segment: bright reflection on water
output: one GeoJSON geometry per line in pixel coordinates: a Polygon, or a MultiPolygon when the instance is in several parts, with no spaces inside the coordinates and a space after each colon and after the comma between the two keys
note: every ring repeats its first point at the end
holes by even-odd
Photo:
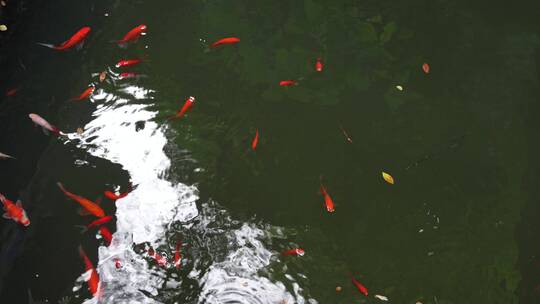
{"type": "MultiPolygon", "coordinates": [[[[94,298],[84,303],[159,303],[172,301],[198,303],[317,303],[314,299],[304,300],[301,288],[290,275],[284,275],[294,282],[287,288],[283,283],[261,275],[271,273],[269,269],[272,262],[276,262],[276,253],[266,248],[264,243],[274,237],[285,238],[278,228],[248,223],[240,223],[230,218],[227,212],[213,202],[203,204],[199,211],[197,205],[198,195],[196,187],[168,181],[166,174],[171,166],[171,161],[164,152],[167,126],[161,126],[151,120],[158,114],[150,109],[148,104],[135,104],[135,100],[151,100],[153,91],[133,85],[119,88],[119,93],[130,98],[121,98],[100,89],[91,99],[99,105],[93,114],[93,120],[86,125],[82,134],[73,133],[68,136],[80,148],[95,156],[104,158],[121,165],[130,175],[132,184],[137,186],[128,196],[116,202],[117,230],[109,247],[99,246],[99,262],[97,267],[102,285],[101,299],[94,298]],[[188,247],[182,249],[182,268],[178,270],[172,266],[176,237],[179,232],[182,236],[183,242],[188,247]],[[168,266],[161,267],[146,253],[149,246],[168,259],[168,266]],[[122,265],[118,270],[115,264],[118,259],[122,265]],[[269,235],[268,230],[277,231],[274,235],[269,235]],[[187,284],[186,280],[196,282],[187,284]]],[[[73,290],[78,290],[84,285],[82,274],[73,290]]]]}

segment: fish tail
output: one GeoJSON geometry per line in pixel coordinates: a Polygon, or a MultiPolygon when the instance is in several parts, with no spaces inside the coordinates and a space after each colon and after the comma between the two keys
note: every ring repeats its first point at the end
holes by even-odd
{"type": "Polygon", "coordinates": [[[57,47],[52,44],[40,43],[39,42],[36,44],[49,48],[54,49],[58,49],[57,47]]]}
{"type": "Polygon", "coordinates": [[[86,226],[82,225],[76,225],[73,227],[76,227],[80,229],[80,233],[83,234],[88,231],[88,228],[86,226]]]}
{"type": "Polygon", "coordinates": [[[61,182],[57,182],[57,185],[60,189],[62,191],[65,193],[68,193],[68,191],[66,190],[61,182]]]}

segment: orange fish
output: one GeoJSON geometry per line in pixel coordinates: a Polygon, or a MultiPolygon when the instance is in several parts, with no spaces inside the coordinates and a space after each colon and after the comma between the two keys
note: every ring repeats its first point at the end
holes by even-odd
{"type": "Polygon", "coordinates": [[[115,266],[117,269],[120,269],[122,265],[121,266],[121,262],[119,258],[114,258],[115,266]]]}
{"type": "Polygon", "coordinates": [[[327,211],[331,213],[332,212],[334,212],[334,203],[332,199],[328,193],[321,180],[320,185],[320,190],[323,196],[324,196],[325,204],[327,211]]]}
{"type": "Polygon", "coordinates": [[[122,80],[126,79],[137,78],[138,76],[138,74],[133,72],[124,72],[119,74],[119,79],[122,80]]]}
{"type": "Polygon", "coordinates": [[[128,42],[134,41],[138,40],[141,36],[146,34],[147,25],[142,24],[138,26],[129,31],[121,40],[115,42],[121,47],[126,47],[128,42]]]}
{"type": "Polygon", "coordinates": [[[195,100],[195,97],[191,96],[185,101],[185,102],[183,106],[180,111],[181,112],[176,112],[178,113],[170,118],[171,119],[177,119],[182,117],[187,111],[191,109],[191,108],[194,104],[195,100]]]}
{"type": "Polygon", "coordinates": [[[258,142],[259,137],[259,133],[258,129],[256,129],[256,133],[251,146],[252,150],[256,150],[256,149],[258,142]]]}
{"type": "Polygon", "coordinates": [[[422,66],[423,71],[427,74],[428,74],[430,70],[430,66],[426,63],[425,62],[422,66]]]}
{"type": "Polygon", "coordinates": [[[305,252],[302,248],[295,248],[286,251],[282,253],[283,256],[287,256],[291,255],[296,256],[302,256],[306,253],[305,252]]]}
{"type": "Polygon", "coordinates": [[[320,56],[319,59],[318,57],[315,65],[315,68],[317,72],[322,72],[323,68],[323,65],[320,56]]]}
{"type": "Polygon", "coordinates": [[[227,37],[229,38],[224,38],[219,40],[215,42],[210,45],[210,48],[213,48],[217,46],[228,44],[234,44],[240,42],[240,39],[235,37],[227,37]]]}
{"type": "Polygon", "coordinates": [[[366,296],[368,296],[368,291],[366,287],[359,282],[353,277],[351,278],[352,282],[356,287],[359,291],[360,292],[366,296]]]}
{"type": "Polygon", "coordinates": [[[85,39],[88,35],[90,33],[91,29],[90,27],[83,27],[69,39],[60,45],[56,46],[52,45],[53,44],[37,43],[40,45],[57,50],[58,51],[62,51],[67,50],[75,46],[80,47],[82,46],[85,39]]]}
{"type": "Polygon", "coordinates": [[[280,81],[279,85],[282,86],[290,86],[295,85],[298,83],[294,80],[282,80],[284,81],[280,81]]]}
{"type": "Polygon", "coordinates": [[[22,206],[22,204],[20,200],[15,203],[5,197],[4,195],[0,194],[0,200],[3,204],[3,208],[5,212],[2,217],[6,219],[11,219],[16,222],[21,224],[24,226],[30,226],[30,221],[26,213],[22,206]]]}
{"type": "Polygon", "coordinates": [[[121,60],[116,63],[116,68],[132,66],[138,64],[143,61],[140,59],[128,59],[126,60],[121,60]]]}
{"type": "Polygon", "coordinates": [[[93,221],[89,224],[85,226],[75,226],[81,228],[81,233],[85,233],[89,228],[100,226],[109,222],[113,219],[113,216],[112,216],[108,215],[110,216],[105,216],[93,221]]]}
{"type": "Polygon", "coordinates": [[[118,195],[112,192],[113,191],[108,191],[108,190],[104,192],[104,195],[108,198],[112,200],[117,200],[126,197],[132,190],[132,188],[131,183],[128,187],[128,189],[126,192],[118,194],[118,195]]]}
{"type": "Polygon", "coordinates": [[[94,92],[95,88],[94,86],[91,86],[89,87],[77,97],[76,97],[71,100],[79,101],[83,100],[87,98],[94,92]]]}
{"type": "Polygon", "coordinates": [[[99,276],[97,272],[92,263],[85,253],[82,247],[80,245],[79,247],[79,253],[85,264],[85,268],[87,272],[90,271],[90,277],[87,282],[89,290],[92,294],[93,295],[99,295],[99,276]]]}
{"type": "Polygon", "coordinates": [[[174,265],[178,270],[181,266],[181,253],[180,255],[181,242],[179,241],[177,241],[175,250],[174,265]]]}
{"type": "Polygon", "coordinates": [[[9,89],[6,93],[5,95],[8,97],[11,97],[16,95],[19,89],[17,88],[11,88],[13,89],[9,89]]]}
{"type": "Polygon", "coordinates": [[[109,246],[112,240],[112,235],[108,228],[104,226],[100,226],[100,233],[106,242],[107,244],[107,246],[109,246]]]}
{"type": "Polygon", "coordinates": [[[81,196],[72,193],[66,190],[63,185],[59,182],[57,184],[61,191],[68,197],[76,201],[90,213],[100,218],[105,216],[105,213],[101,207],[95,203],[81,196]]]}

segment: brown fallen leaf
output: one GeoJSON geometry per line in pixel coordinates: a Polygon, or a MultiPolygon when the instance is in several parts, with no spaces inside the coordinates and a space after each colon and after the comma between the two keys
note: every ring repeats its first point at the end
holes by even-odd
{"type": "Polygon", "coordinates": [[[78,129],[77,127],[77,132],[79,135],[83,133],[85,131],[83,129],[79,127],[78,129]]]}
{"type": "Polygon", "coordinates": [[[341,292],[342,291],[342,287],[340,286],[336,286],[335,290],[337,291],[335,292],[341,292]]]}
{"type": "Polygon", "coordinates": [[[5,1],[0,1],[0,5],[5,7],[7,5],[5,1]]]}

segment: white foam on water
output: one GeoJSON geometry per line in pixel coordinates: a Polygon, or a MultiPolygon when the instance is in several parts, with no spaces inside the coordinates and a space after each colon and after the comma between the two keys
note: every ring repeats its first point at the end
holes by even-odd
{"type": "MultiPolygon", "coordinates": [[[[132,184],[137,186],[127,197],[116,201],[117,230],[113,235],[113,240],[109,247],[101,246],[98,250],[99,261],[97,268],[101,280],[102,294],[98,301],[97,296],[84,303],[161,303],[153,298],[163,286],[180,286],[167,278],[167,269],[149,266],[147,256],[134,251],[133,244],[149,243],[155,248],[166,243],[167,228],[174,222],[185,223],[195,218],[199,221],[197,229],[191,230],[204,236],[216,220],[228,216],[224,210],[210,209],[201,215],[195,204],[199,197],[196,187],[172,182],[165,178],[172,163],[163,150],[167,143],[166,126],[161,126],[151,120],[158,114],[144,104],[132,104],[103,91],[93,97],[94,102],[101,103],[92,115],[94,119],[85,126],[82,134],[73,133],[68,135],[69,140],[92,155],[120,164],[130,175],[132,184]],[[136,122],[144,122],[144,128],[136,128],[136,122]],[[120,270],[115,267],[117,259],[122,264],[120,270]]],[[[220,230],[219,236],[228,247],[214,249],[227,251],[224,259],[217,259],[204,269],[197,269],[199,261],[192,261],[195,266],[190,276],[197,279],[202,289],[197,303],[306,303],[297,286],[291,295],[282,282],[272,282],[267,278],[259,276],[259,272],[270,265],[272,254],[262,243],[266,237],[263,230],[254,224],[245,223],[238,228],[220,230]]],[[[134,86],[123,89],[123,94],[131,94],[134,99],[151,99],[149,90],[134,86]]]]}

